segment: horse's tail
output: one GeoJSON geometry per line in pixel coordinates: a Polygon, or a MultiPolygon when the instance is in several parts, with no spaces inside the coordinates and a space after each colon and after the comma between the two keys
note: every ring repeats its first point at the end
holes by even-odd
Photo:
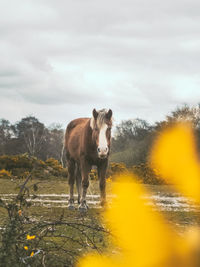
{"type": "Polygon", "coordinates": [[[64,168],[64,160],[63,162],[64,154],[65,150],[66,151],[65,145],[64,141],[63,144],[61,152],[61,156],[60,161],[63,168],[64,168]]]}
{"type": "Polygon", "coordinates": [[[66,140],[68,139],[68,126],[63,135],[62,149],[61,152],[61,156],[60,160],[62,167],[66,167],[67,150],[66,146],[67,142],[66,140]]]}

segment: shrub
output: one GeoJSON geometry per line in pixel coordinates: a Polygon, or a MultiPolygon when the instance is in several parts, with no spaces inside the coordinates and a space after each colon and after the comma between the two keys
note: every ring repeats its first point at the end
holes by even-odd
{"type": "Polygon", "coordinates": [[[62,176],[67,177],[68,175],[67,169],[62,167],[62,166],[59,162],[59,161],[53,158],[50,158],[45,161],[45,162],[47,169],[52,175],[57,176],[62,176]]]}
{"type": "Polygon", "coordinates": [[[97,171],[96,169],[92,169],[90,173],[89,174],[89,178],[92,180],[98,180],[98,176],[97,171]]]}
{"type": "Polygon", "coordinates": [[[120,174],[128,172],[128,169],[127,169],[125,164],[121,162],[120,163],[112,162],[111,162],[108,169],[107,173],[107,177],[112,177],[113,179],[116,175],[120,175],[120,174]]]}
{"type": "Polygon", "coordinates": [[[116,177],[118,175],[126,173],[134,173],[137,177],[139,182],[146,184],[164,184],[164,182],[162,178],[160,176],[156,169],[152,169],[148,164],[143,163],[136,165],[133,166],[129,168],[127,168],[125,164],[121,162],[122,163],[111,162],[107,173],[107,177],[110,179],[112,179],[116,177]]]}
{"type": "Polygon", "coordinates": [[[79,218],[70,215],[64,216],[64,210],[60,212],[60,210],[57,211],[57,216],[52,218],[49,213],[46,214],[44,219],[43,209],[39,209],[36,215],[31,208],[32,203],[30,200],[37,198],[37,195],[30,196],[29,192],[32,187],[34,191],[37,191],[37,184],[28,185],[32,174],[26,177],[26,180],[18,187],[20,188],[19,193],[8,201],[6,200],[0,199],[0,208],[3,212],[5,219],[1,222],[0,237],[0,266],[10,267],[11,266],[21,267],[32,266],[57,266],[61,267],[68,266],[74,266],[79,255],[91,251],[100,251],[101,247],[105,247],[106,242],[103,240],[110,234],[103,227],[96,217],[92,216],[79,216],[79,218]]]}
{"type": "Polygon", "coordinates": [[[34,157],[28,156],[28,154],[22,154],[20,155],[15,155],[11,156],[7,155],[0,156],[0,169],[5,169],[11,171],[14,169],[18,168],[23,169],[27,169],[25,170],[30,171],[32,170],[34,165],[37,165],[37,167],[43,167],[42,161],[34,157]]]}
{"type": "Polygon", "coordinates": [[[136,165],[132,166],[131,171],[132,172],[138,177],[139,181],[145,184],[164,184],[164,182],[162,178],[161,178],[156,170],[151,168],[148,164],[141,163],[141,164],[136,165]]]}
{"type": "Polygon", "coordinates": [[[12,174],[8,171],[4,169],[3,169],[1,170],[0,171],[0,178],[12,178],[12,174]]]}
{"type": "MultiPolygon", "coordinates": [[[[31,171],[32,173],[32,177],[36,178],[43,179],[49,178],[53,176],[60,177],[67,177],[67,169],[62,167],[60,163],[56,160],[52,158],[49,159],[45,162],[34,157],[28,156],[28,154],[23,154],[21,155],[15,155],[11,156],[7,155],[0,156],[0,170],[9,171],[10,175],[18,178],[25,178],[31,171]]],[[[2,173],[0,178],[4,177],[2,173]]],[[[5,177],[9,177],[9,175],[5,175],[5,177]]]]}

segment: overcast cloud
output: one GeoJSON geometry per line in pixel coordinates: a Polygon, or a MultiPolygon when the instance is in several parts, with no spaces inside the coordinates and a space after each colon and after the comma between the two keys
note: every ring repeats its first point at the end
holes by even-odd
{"type": "Polygon", "coordinates": [[[64,127],[71,119],[81,116],[90,116],[93,108],[112,108],[117,122],[121,120],[138,117],[152,122],[160,120],[178,105],[185,103],[194,105],[200,102],[200,20],[199,12],[200,8],[200,0],[170,0],[166,1],[156,0],[100,0],[10,0],[0,0],[0,118],[5,118],[14,122],[30,114],[35,116],[47,125],[54,122],[62,123],[64,127]]]}

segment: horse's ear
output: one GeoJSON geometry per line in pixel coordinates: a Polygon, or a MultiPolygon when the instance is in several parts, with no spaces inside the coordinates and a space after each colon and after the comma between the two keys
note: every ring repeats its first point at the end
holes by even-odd
{"type": "Polygon", "coordinates": [[[110,108],[106,115],[107,119],[110,120],[112,116],[112,110],[110,108]]]}
{"type": "Polygon", "coordinates": [[[97,119],[98,115],[98,113],[94,107],[93,112],[93,116],[95,120],[97,119]]]}

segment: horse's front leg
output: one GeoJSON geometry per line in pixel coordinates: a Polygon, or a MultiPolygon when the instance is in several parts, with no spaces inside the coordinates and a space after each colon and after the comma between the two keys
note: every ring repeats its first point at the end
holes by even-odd
{"type": "Polygon", "coordinates": [[[74,208],[74,188],[75,172],[75,162],[72,160],[68,160],[68,164],[69,180],[68,179],[69,187],[69,200],[68,209],[73,210],[74,208]]]}
{"type": "Polygon", "coordinates": [[[76,185],[78,196],[78,204],[80,204],[81,194],[81,178],[82,180],[81,175],[80,168],[78,164],[77,164],[76,179],[76,185]]]}
{"type": "Polygon", "coordinates": [[[108,164],[108,160],[106,158],[105,160],[101,160],[103,161],[99,164],[98,169],[98,175],[99,181],[100,193],[101,203],[100,201],[101,206],[104,206],[106,203],[106,174],[108,164]]]}
{"type": "Polygon", "coordinates": [[[80,200],[79,210],[82,211],[86,211],[88,207],[86,203],[86,197],[87,191],[89,184],[89,178],[88,176],[91,169],[91,165],[85,160],[82,160],[80,164],[81,168],[82,184],[81,201],[80,200]]]}

